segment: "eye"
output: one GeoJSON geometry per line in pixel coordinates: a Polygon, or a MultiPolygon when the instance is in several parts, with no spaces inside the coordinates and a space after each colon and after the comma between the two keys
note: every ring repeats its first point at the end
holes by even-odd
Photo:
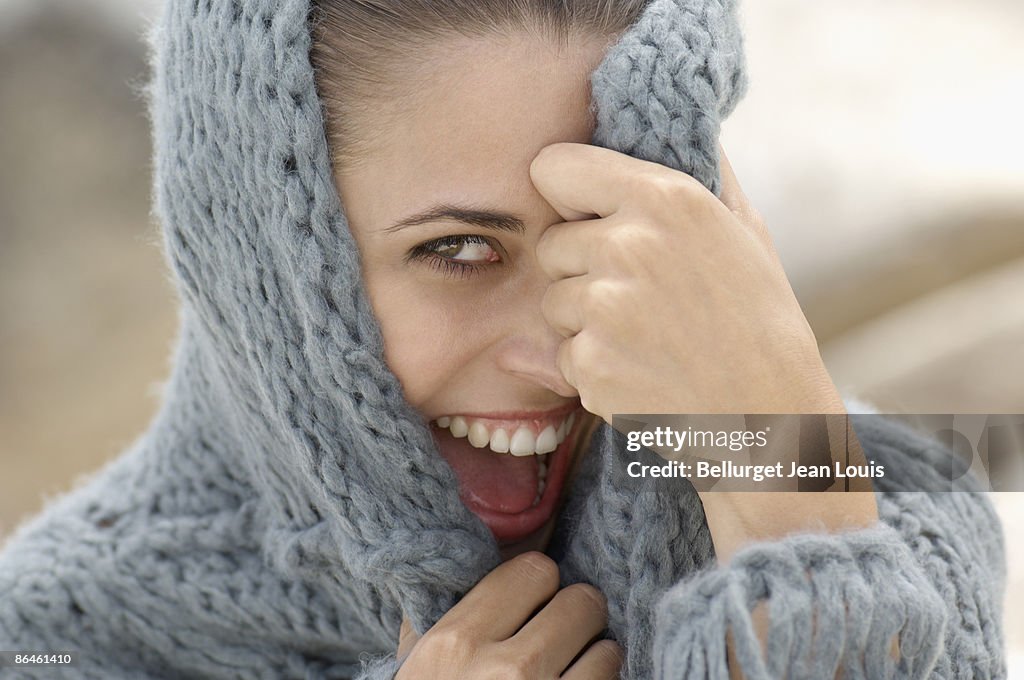
{"type": "Polygon", "coordinates": [[[486,238],[476,235],[465,234],[447,236],[420,244],[411,250],[406,257],[406,261],[422,261],[444,273],[446,277],[454,275],[466,277],[490,265],[501,261],[500,256],[486,238]]]}

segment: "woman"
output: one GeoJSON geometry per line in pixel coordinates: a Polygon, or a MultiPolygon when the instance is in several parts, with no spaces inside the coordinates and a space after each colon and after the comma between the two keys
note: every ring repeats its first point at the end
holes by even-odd
{"type": "MultiPolygon", "coordinates": [[[[153,425],[124,455],[16,532],[0,558],[0,647],[79,650],[81,675],[103,677],[630,677],[1001,676],[1001,535],[994,513],[980,494],[837,494],[827,507],[813,496],[742,497],[631,492],[609,481],[616,435],[602,422],[627,412],[844,412],[767,236],[717,148],[718,124],[738,102],[744,83],[735,9],[729,2],[400,2],[169,0],[152,36],[156,209],[163,221],[166,251],[183,304],[173,372],[153,425]]],[[[857,431],[866,448],[897,470],[902,460],[943,455],[932,444],[894,427],[857,431]]]]}

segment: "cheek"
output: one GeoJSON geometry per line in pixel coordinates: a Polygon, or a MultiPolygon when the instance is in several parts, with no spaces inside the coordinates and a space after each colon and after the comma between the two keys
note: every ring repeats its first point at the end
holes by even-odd
{"type": "Polygon", "coordinates": [[[415,407],[422,410],[432,398],[439,397],[479,362],[487,343],[474,323],[479,323],[479,316],[472,313],[474,306],[465,304],[449,291],[438,291],[418,280],[392,280],[368,285],[372,305],[381,327],[385,346],[385,357],[389,366],[401,383],[407,399],[415,407]]]}

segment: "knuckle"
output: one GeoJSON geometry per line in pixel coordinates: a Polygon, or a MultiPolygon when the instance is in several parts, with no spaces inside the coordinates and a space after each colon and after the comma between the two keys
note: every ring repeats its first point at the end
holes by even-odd
{"type": "Polygon", "coordinates": [[[622,224],[606,230],[601,239],[600,244],[601,247],[599,251],[605,256],[605,259],[616,259],[633,247],[631,236],[631,232],[634,231],[629,224],[622,224]]]}
{"type": "Polygon", "coordinates": [[[641,272],[649,269],[652,264],[650,258],[663,251],[664,247],[663,239],[651,225],[636,221],[632,221],[617,225],[605,231],[596,250],[603,264],[613,263],[612,269],[630,272],[641,272]]]}
{"type": "Polygon", "coordinates": [[[599,279],[588,285],[582,304],[585,318],[594,318],[604,320],[612,320],[623,313],[624,296],[620,286],[614,281],[607,279],[599,279]]]}
{"type": "Polygon", "coordinates": [[[648,200],[678,204],[688,203],[694,197],[695,191],[691,179],[685,174],[674,171],[667,172],[659,171],[637,175],[636,182],[639,186],[638,191],[648,200]]]}
{"type": "Polygon", "coordinates": [[[426,656],[437,659],[454,660],[461,658],[474,646],[471,633],[462,627],[450,625],[440,625],[436,625],[419,641],[418,645],[426,656]]]}

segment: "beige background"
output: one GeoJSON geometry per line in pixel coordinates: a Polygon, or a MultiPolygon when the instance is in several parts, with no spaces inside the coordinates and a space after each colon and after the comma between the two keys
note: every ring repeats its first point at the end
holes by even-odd
{"type": "MultiPolygon", "coordinates": [[[[1006,0],[870,2],[827,0],[758,0],[744,5],[752,90],[723,130],[723,143],[751,200],[763,212],[834,377],[844,392],[902,412],[1024,412],[1024,137],[1019,128],[1024,106],[1024,5],[1006,0]]],[[[149,127],[135,88],[147,77],[141,33],[159,0],[0,0],[0,367],[0,538],[79,477],[116,455],[144,430],[157,405],[153,387],[166,376],[176,323],[175,303],[159,249],[158,225],[149,216],[149,127]]],[[[1007,636],[1011,650],[1011,677],[1024,677],[1024,543],[1017,528],[1024,517],[1024,493],[995,496],[1008,536],[1007,636]]]]}

